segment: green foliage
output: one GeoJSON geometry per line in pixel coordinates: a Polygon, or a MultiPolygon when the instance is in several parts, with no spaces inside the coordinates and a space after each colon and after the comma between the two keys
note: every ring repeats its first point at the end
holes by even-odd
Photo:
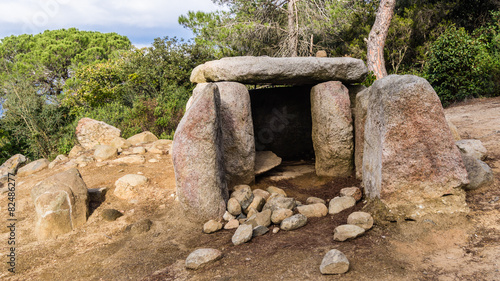
{"type": "Polygon", "coordinates": [[[492,94],[494,90],[494,84],[492,80],[490,58],[486,44],[480,40],[474,38],[463,28],[458,28],[451,26],[432,45],[428,63],[425,72],[426,77],[433,86],[444,105],[469,98],[492,94]]]}

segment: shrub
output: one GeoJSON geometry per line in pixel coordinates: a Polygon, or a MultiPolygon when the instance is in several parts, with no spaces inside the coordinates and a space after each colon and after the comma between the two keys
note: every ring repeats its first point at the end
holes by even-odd
{"type": "Polygon", "coordinates": [[[425,76],[434,88],[445,106],[453,102],[460,101],[469,98],[490,95],[494,90],[494,83],[492,79],[492,68],[491,59],[486,44],[477,38],[474,38],[462,28],[458,28],[451,26],[432,44],[429,59],[424,72],[425,76]]]}

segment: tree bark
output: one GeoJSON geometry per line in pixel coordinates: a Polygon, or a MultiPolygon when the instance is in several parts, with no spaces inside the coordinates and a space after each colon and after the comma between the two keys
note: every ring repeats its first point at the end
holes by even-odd
{"type": "Polygon", "coordinates": [[[394,12],[396,0],[381,0],[376,16],[375,22],[369,34],[367,45],[367,64],[368,70],[373,72],[377,79],[380,79],[388,75],[385,67],[384,52],[384,48],[390,25],[394,12]]]}
{"type": "Polygon", "coordinates": [[[288,16],[288,50],[289,56],[295,57],[298,56],[298,36],[297,23],[298,19],[296,15],[296,1],[298,0],[289,0],[288,3],[287,18],[288,16]]]}

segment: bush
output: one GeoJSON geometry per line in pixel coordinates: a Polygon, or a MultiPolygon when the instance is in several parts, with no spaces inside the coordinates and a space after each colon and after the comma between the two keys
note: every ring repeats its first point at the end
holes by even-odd
{"type": "Polygon", "coordinates": [[[494,67],[491,62],[491,58],[486,44],[482,41],[473,37],[462,28],[457,29],[455,26],[451,26],[432,44],[428,62],[424,71],[424,75],[435,89],[442,102],[445,106],[453,102],[460,101],[469,98],[491,95],[494,91],[495,84],[493,83],[492,71],[494,67]]]}

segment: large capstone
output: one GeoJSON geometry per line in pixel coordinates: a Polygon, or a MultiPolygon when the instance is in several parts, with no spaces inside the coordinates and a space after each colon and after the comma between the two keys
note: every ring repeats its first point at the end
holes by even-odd
{"type": "Polygon", "coordinates": [[[332,58],[300,57],[276,58],[263,56],[259,57],[243,56],[245,57],[230,57],[208,62],[198,66],[193,70],[190,80],[194,83],[216,82],[223,81],[232,81],[247,84],[286,84],[290,85],[313,84],[330,81],[339,81],[347,83],[356,83],[364,81],[368,72],[366,66],[362,60],[348,57],[332,58]]]}
{"type": "Polygon", "coordinates": [[[351,175],[353,170],[353,130],[349,94],[347,88],[340,83],[331,81],[314,86],[311,90],[312,137],[316,159],[316,175],[321,176],[344,177],[351,175]]]}
{"type": "Polygon", "coordinates": [[[206,87],[195,97],[191,106],[187,111],[179,124],[174,137],[172,152],[176,182],[176,189],[179,200],[185,210],[200,220],[218,219],[224,216],[228,194],[222,148],[222,136],[220,116],[219,112],[221,103],[219,89],[214,83],[206,87]]]}
{"type": "Polygon", "coordinates": [[[424,78],[408,75],[390,75],[375,82],[369,90],[366,125],[364,133],[363,178],[365,193],[369,198],[379,198],[388,210],[387,215],[397,220],[408,218],[416,219],[430,213],[466,213],[468,210],[466,206],[464,192],[461,187],[468,183],[467,174],[460,153],[455,144],[445,118],[439,98],[431,86],[424,78]]]}

